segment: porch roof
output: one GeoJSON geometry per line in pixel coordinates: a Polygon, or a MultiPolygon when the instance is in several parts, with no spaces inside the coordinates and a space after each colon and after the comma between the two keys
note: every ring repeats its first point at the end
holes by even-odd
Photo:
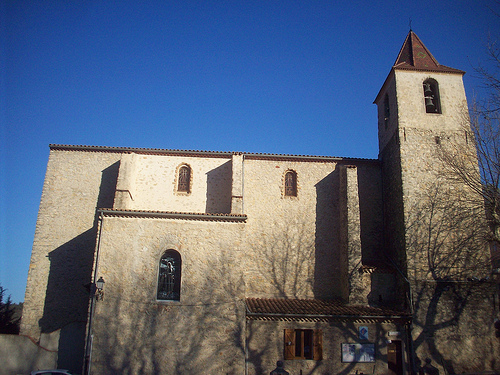
{"type": "Polygon", "coordinates": [[[391,320],[402,319],[407,320],[411,318],[410,314],[406,312],[384,307],[375,307],[363,305],[350,305],[338,300],[302,299],[282,299],[246,298],[246,313],[248,319],[273,320],[327,320],[334,319],[391,320]]]}

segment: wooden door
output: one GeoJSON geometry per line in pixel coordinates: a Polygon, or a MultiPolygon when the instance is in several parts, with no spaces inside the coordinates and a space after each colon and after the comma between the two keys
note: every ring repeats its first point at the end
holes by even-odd
{"type": "Polygon", "coordinates": [[[403,375],[402,347],[402,343],[398,340],[394,340],[389,344],[387,348],[388,368],[388,375],[403,375]]]}

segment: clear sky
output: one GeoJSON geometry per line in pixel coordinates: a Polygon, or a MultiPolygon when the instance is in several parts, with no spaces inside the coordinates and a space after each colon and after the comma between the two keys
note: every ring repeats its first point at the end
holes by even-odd
{"type": "Polygon", "coordinates": [[[464,79],[469,99],[478,86],[471,67],[485,59],[485,48],[489,36],[499,36],[500,18],[490,10],[500,13],[500,5],[493,0],[406,1],[298,1],[292,0],[202,1],[73,0],[49,1],[0,0],[0,282],[16,302],[23,301],[32,243],[50,143],[65,144],[321,155],[370,158],[378,157],[376,108],[373,101],[391,68],[408,32],[411,17],[412,28],[441,64],[468,71],[464,79]]]}

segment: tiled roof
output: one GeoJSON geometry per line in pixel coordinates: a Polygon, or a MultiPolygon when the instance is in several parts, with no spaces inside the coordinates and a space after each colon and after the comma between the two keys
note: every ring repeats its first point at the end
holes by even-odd
{"type": "Polygon", "coordinates": [[[273,319],[280,318],[284,319],[303,318],[331,319],[340,318],[348,318],[355,319],[359,318],[366,319],[401,319],[409,318],[409,314],[404,312],[386,308],[380,308],[358,305],[348,305],[338,300],[300,299],[276,299],[246,298],[247,313],[247,317],[251,318],[264,318],[273,319]]]}
{"type": "Polygon", "coordinates": [[[107,153],[133,153],[149,155],[163,155],[174,156],[197,157],[230,158],[234,155],[243,155],[246,159],[269,160],[303,161],[312,162],[337,162],[350,161],[374,163],[378,163],[378,159],[344,157],[307,155],[281,154],[241,152],[231,151],[229,152],[221,151],[187,150],[175,149],[142,148],[126,147],[99,146],[79,145],[49,144],[50,150],[69,151],[102,152],[107,153]]]}
{"type": "Polygon", "coordinates": [[[407,36],[403,45],[394,64],[394,69],[415,70],[438,72],[446,72],[451,73],[464,74],[465,72],[439,64],[430,52],[413,31],[410,31],[407,36]]]}

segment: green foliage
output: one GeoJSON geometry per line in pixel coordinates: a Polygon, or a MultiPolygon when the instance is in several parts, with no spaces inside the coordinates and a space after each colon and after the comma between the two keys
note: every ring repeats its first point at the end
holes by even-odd
{"type": "Polygon", "coordinates": [[[19,315],[16,311],[16,305],[12,303],[10,296],[9,295],[4,303],[4,297],[6,290],[0,285],[0,333],[5,334],[19,334],[20,323],[20,319],[19,315]]]}

